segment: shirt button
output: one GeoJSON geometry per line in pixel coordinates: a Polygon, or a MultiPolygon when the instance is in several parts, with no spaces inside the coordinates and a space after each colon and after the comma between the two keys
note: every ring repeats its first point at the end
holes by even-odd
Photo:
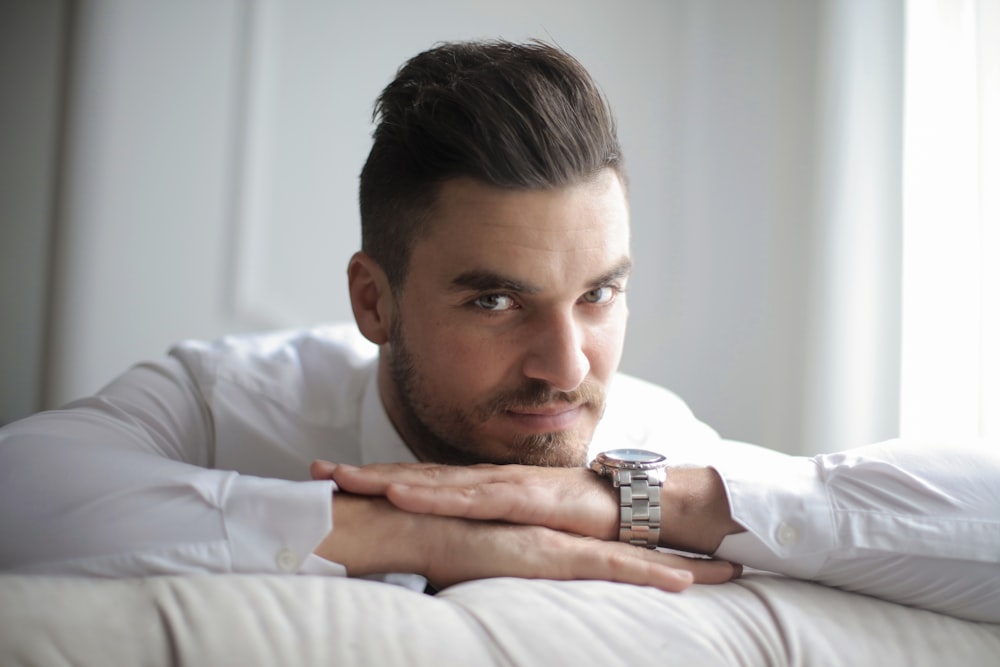
{"type": "Polygon", "coordinates": [[[793,526],[787,523],[781,523],[777,528],[775,537],[778,543],[784,546],[793,546],[798,543],[800,538],[799,531],[793,526]]]}
{"type": "Polygon", "coordinates": [[[290,549],[285,548],[278,552],[276,559],[276,563],[279,569],[285,572],[292,572],[296,570],[298,566],[298,559],[295,553],[290,549]]]}

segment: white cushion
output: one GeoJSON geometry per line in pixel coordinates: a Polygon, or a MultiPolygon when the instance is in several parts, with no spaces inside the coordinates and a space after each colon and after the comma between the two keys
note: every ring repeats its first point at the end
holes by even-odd
{"type": "Polygon", "coordinates": [[[628,664],[745,665],[950,665],[994,664],[1000,654],[1000,626],[970,622],[773,575],[752,573],[722,586],[696,586],[680,595],[607,582],[491,579],[454,586],[432,597],[394,586],[365,580],[300,576],[221,575],[111,580],[0,575],[0,665],[308,665],[319,664],[419,665],[605,665],[628,664]]]}

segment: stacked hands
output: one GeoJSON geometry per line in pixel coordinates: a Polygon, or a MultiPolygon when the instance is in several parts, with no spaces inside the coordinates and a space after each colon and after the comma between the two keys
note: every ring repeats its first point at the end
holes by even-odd
{"type": "Polygon", "coordinates": [[[421,573],[437,588],[472,579],[507,576],[564,580],[596,579],[651,586],[670,592],[680,592],[694,583],[723,583],[740,575],[741,567],[725,561],[667,553],[618,542],[619,508],[616,489],[586,468],[547,468],[517,465],[448,466],[431,464],[378,464],[361,467],[315,460],[310,469],[312,479],[332,479],[340,487],[333,505],[334,529],[315,550],[318,555],[344,565],[351,576],[390,572],[421,573]]]}

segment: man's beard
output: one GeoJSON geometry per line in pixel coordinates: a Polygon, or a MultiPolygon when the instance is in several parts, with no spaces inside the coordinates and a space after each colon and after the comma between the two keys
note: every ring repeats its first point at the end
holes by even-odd
{"type": "Polygon", "coordinates": [[[557,391],[541,380],[528,380],[516,389],[500,391],[484,402],[468,410],[433,403],[424,391],[412,354],[405,343],[398,308],[390,329],[390,372],[409,438],[416,441],[406,443],[420,460],[451,465],[467,465],[479,463],[516,464],[571,467],[586,465],[590,438],[564,431],[514,436],[503,453],[484,452],[484,444],[473,441],[474,427],[511,410],[548,406],[558,402],[595,412],[599,418],[603,414],[605,399],[603,391],[593,383],[586,382],[578,389],[571,392],[557,391]]]}

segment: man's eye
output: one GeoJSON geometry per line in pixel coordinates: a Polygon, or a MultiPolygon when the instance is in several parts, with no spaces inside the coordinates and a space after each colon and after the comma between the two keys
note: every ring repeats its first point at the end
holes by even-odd
{"type": "Polygon", "coordinates": [[[603,304],[611,302],[615,297],[617,293],[616,289],[610,286],[604,286],[586,292],[583,296],[583,301],[592,304],[603,304]]]}
{"type": "Polygon", "coordinates": [[[476,298],[473,303],[478,307],[486,311],[497,312],[509,310],[514,306],[514,300],[509,296],[501,294],[486,294],[476,298]]]}

